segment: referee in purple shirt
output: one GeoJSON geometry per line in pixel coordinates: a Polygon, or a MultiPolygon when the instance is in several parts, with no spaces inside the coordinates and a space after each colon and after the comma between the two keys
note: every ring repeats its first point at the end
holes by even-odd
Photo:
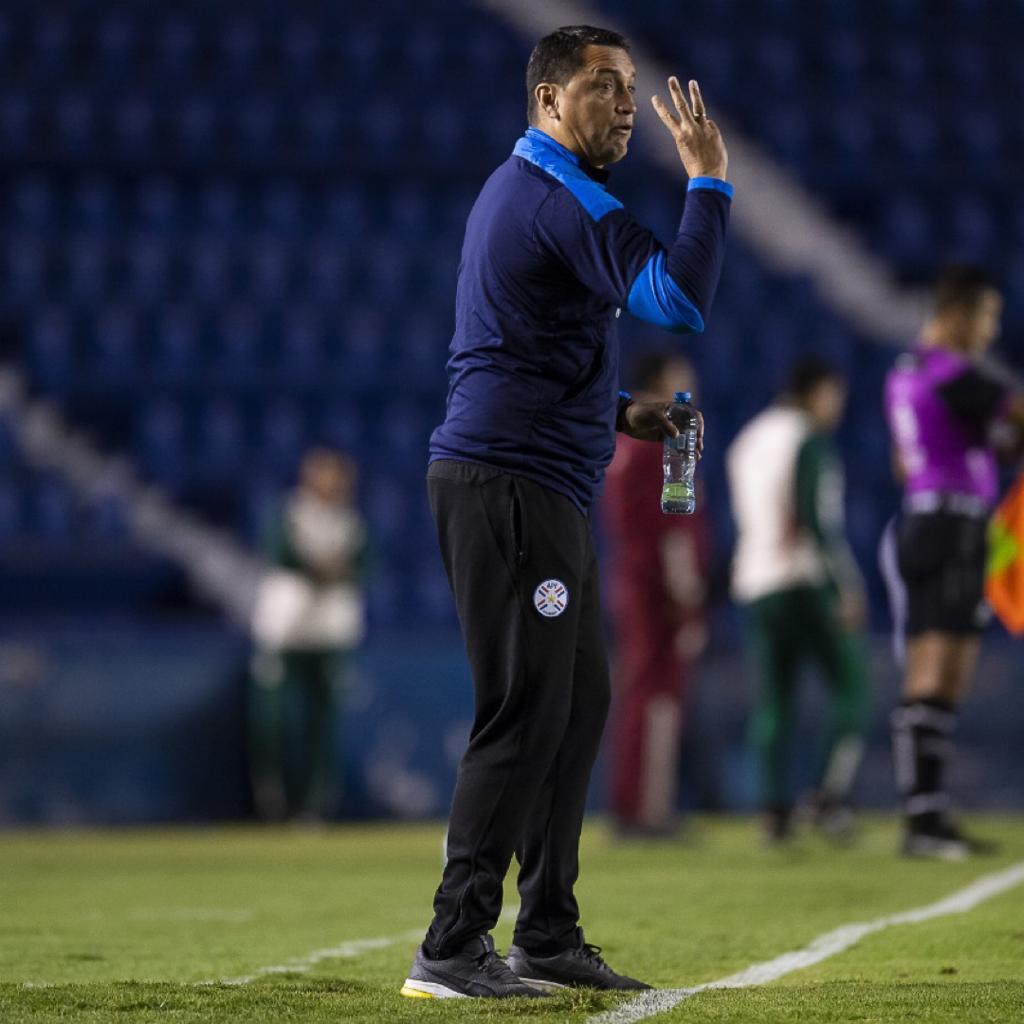
{"type": "Polygon", "coordinates": [[[458,281],[446,417],[431,437],[428,490],[444,564],[451,584],[474,681],[475,720],[456,784],[449,824],[446,867],[434,900],[434,917],[401,992],[412,998],[535,996],[565,985],[634,990],[649,986],[613,971],[583,936],[573,889],[578,873],[578,848],[588,783],[607,714],[609,682],[589,514],[614,451],[616,430],[653,442],[676,434],[663,402],[634,401],[620,389],[617,320],[622,310],[676,333],[703,331],[720,273],[733,186],[726,181],[727,153],[717,126],[707,116],[698,85],[691,81],[689,105],[676,78],[668,81],[674,111],[658,96],[652,103],[675,142],[689,181],[680,228],[671,246],[664,246],[607,191],[607,166],[625,157],[636,116],[634,68],[626,39],[608,30],[576,25],[555,31],[536,44],[527,68],[529,127],[508,158],[487,180],[468,218],[458,281]],[[507,961],[497,955],[489,933],[499,918],[503,881],[514,853],[519,861],[520,911],[507,961]]]}

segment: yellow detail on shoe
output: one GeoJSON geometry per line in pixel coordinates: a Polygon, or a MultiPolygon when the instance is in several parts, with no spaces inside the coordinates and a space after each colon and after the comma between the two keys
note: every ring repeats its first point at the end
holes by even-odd
{"type": "Polygon", "coordinates": [[[400,991],[400,995],[408,998],[421,999],[431,999],[436,998],[433,994],[415,989],[404,985],[400,991]]]}

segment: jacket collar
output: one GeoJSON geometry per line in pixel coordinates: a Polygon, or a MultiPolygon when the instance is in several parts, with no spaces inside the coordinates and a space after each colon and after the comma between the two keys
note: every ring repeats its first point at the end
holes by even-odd
{"type": "MultiPolygon", "coordinates": [[[[601,184],[606,184],[610,176],[607,171],[593,167],[588,161],[573,153],[546,133],[531,125],[522,138],[517,142],[513,152],[528,159],[532,156],[542,155],[548,159],[558,162],[566,162],[577,168],[593,180],[601,184]]],[[[540,163],[541,161],[533,160],[532,162],[540,163]]]]}

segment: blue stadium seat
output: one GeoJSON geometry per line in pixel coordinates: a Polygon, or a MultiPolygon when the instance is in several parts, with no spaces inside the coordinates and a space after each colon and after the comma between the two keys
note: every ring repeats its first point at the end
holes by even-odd
{"type": "Polygon", "coordinates": [[[246,78],[253,74],[257,67],[263,54],[264,40],[256,20],[247,14],[232,14],[222,22],[218,50],[219,63],[223,72],[242,78],[246,78]]]}
{"type": "Polygon", "coordinates": [[[129,95],[120,98],[113,104],[109,114],[112,142],[115,151],[122,156],[145,157],[152,149],[158,140],[159,120],[156,109],[146,96],[129,95]]]}
{"type": "Polygon", "coordinates": [[[11,236],[6,247],[3,275],[3,286],[5,293],[20,302],[33,305],[45,299],[49,291],[49,257],[47,245],[35,234],[11,236]]]}
{"type": "Polygon", "coordinates": [[[370,390],[378,380],[380,372],[385,364],[384,353],[386,335],[383,315],[377,309],[352,309],[345,324],[341,326],[341,345],[340,354],[343,361],[343,372],[350,387],[370,390]]]}
{"type": "Polygon", "coordinates": [[[36,105],[30,95],[19,87],[12,87],[0,92],[0,131],[3,135],[5,148],[10,158],[19,157],[25,158],[30,154],[40,134],[36,105]]]}
{"type": "Polygon", "coordinates": [[[264,410],[262,420],[258,427],[258,454],[259,462],[280,473],[294,473],[301,457],[310,440],[304,415],[296,402],[282,399],[275,401],[264,410]]]}
{"type": "Polygon", "coordinates": [[[72,323],[66,309],[59,307],[49,307],[41,312],[34,321],[28,337],[27,365],[32,381],[49,393],[65,394],[76,380],[76,361],[74,356],[72,323]]]}
{"type": "Polygon", "coordinates": [[[87,523],[89,532],[94,539],[106,542],[126,542],[130,536],[131,531],[124,505],[116,495],[99,493],[79,512],[80,519],[87,523]]]}
{"type": "Polygon", "coordinates": [[[878,247],[902,266],[926,266],[934,251],[933,224],[931,214],[927,204],[918,194],[899,192],[883,199],[879,235],[877,241],[878,247]]]}
{"type": "Polygon", "coordinates": [[[0,550],[14,544],[20,537],[22,529],[22,508],[21,491],[15,479],[4,474],[0,474],[0,550]]]}
{"type": "Polygon", "coordinates": [[[345,143],[346,118],[341,104],[335,96],[328,94],[318,94],[302,105],[298,112],[299,134],[300,143],[313,161],[321,162],[336,159],[339,153],[343,151],[345,143]]]}
{"type": "Polygon", "coordinates": [[[154,333],[153,366],[156,378],[168,381],[183,381],[189,379],[200,363],[199,353],[200,327],[198,316],[192,307],[180,304],[163,306],[156,323],[154,333]]]}
{"type": "Polygon", "coordinates": [[[242,199],[238,185],[228,179],[217,177],[203,182],[199,190],[197,219],[202,228],[222,234],[235,231],[243,226],[244,216],[242,199]]]}
{"type": "Polygon", "coordinates": [[[281,350],[282,370],[288,379],[313,383],[322,371],[325,359],[325,342],[323,322],[315,309],[307,307],[295,307],[284,316],[281,335],[282,345],[281,350]]]}
{"type": "Polygon", "coordinates": [[[328,233],[318,236],[311,236],[296,254],[301,261],[295,272],[296,278],[295,283],[297,291],[325,305],[338,304],[347,297],[347,286],[350,265],[349,248],[328,233]]]}
{"type": "Polygon", "coordinates": [[[40,10],[31,25],[31,43],[27,55],[31,68],[31,77],[37,82],[60,80],[61,76],[65,75],[69,66],[74,32],[71,20],[65,11],[51,10],[45,11],[40,10]]]}
{"type": "Polygon", "coordinates": [[[30,509],[30,522],[33,533],[49,541],[64,544],[73,542],[75,530],[74,502],[66,484],[56,478],[44,478],[37,483],[32,493],[30,509]]]}
{"type": "Polygon", "coordinates": [[[316,437],[323,442],[345,452],[354,453],[366,439],[362,432],[362,425],[358,409],[351,400],[335,399],[326,403],[316,423],[316,437]]]}
{"type": "Polygon", "coordinates": [[[296,17],[290,18],[280,39],[281,52],[284,60],[288,77],[293,81],[317,76],[322,53],[323,43],[322,32],[316,24],[308,18],[296,17]]]}
{"type": "Polygon", "coordinates": [[[231,247],[221,234],[211,231],[203,231],[192,236],[188,244],[185,259],[188,277],[188,291],[198,302],[216,306],[222,305],[231,294],[232,274],[231,247]]]}
{"type": "Polygon", "coordinates": [[[218,120],[216,107],[211,97],[201,94],[181,97],[171,110],[174,147],[183,155],[195,159],[208,159],[215,151],[221,127],[218,120]]]}
{"type": "Polygon", "coordinates": [[[55,144],[64,152],[79,155],[83,155],[89,151],[96,135],[97,109],[90,92],[80,88],[66,94],[57,100],[54,115],[56,134],[55,144]]]}
{"type": "Polygon", "coordinates": [[[949,217],[950,239],[950,251],[957,254],[957,259],[976,262],[985,265],[994,262],[996,233],[994,212],[982,193],[959,193],[953,197],[947,208],[949,217]]]}
{"type": "Polygon", "coordinates": [[[9,469],[17,465],[20,460],[19,448],[12,425],[6,415],[0,415],[0,471],[9,469]]]}
{"type": "Polygon", "coordinates": [[[135,236],[128,241],[126,256],[126,295],[141,302],[158,302],[171,291],[170,282],[171,261],[167,244],[161,235],[148,233],[135,236]]]}
{"type": "Polygon", "coordinates": [[[112,183],[107,177],[87,176],[77,183],[71,193],[71,206],[69,218],[74,228],[92,231],[106,231],[118,227],[119,207],[118,196],[112,183]]]}
{"type": "Polygon", "coordinates": [[[246,448],[246,429],[244,416],[238,402],[227,398],[214,398],[206,405],[202,412],[198,435],[197,462],[204,472],[214,474],[229,471],[237,473],[244,463],[246,448]]]}
{"type": "Polygon", "coordinates": [[[176,12],[168,12],[160,23],[156,32],[154,45],[157,71],[161,78],[183,80],[189,75],[194,63],[198,46],[195,24],[183,14],[176,12]]]}
{"type": "Polygon", "coordinates": [[[135,213],[138,225],[167,231],[176,228],[181,218],[182,199],[179,185],[171,177],[151,177],[143,180],[136,191],[135,200],[135,213]]]}
{"type": "Polygon", "coordinates": [[[16,181],[9,196],[9,206],[14,223],[27,227],[41,229],[48,229],[56,218],[56,208],[57,204],[54,190],[43,176],[28,174],[16,181]]]}
{"type": "Polygon", "coordinates": [[[185,453],[186,430],[184,413],[179,403],[171,399],[161,398],[140,410],[140,420],[137,433],[137,456],[145,473],[173,491],[177,489],[185,479],[187,471],[185,453]]]}
{"type": "Polygon", "coordinates": [[[69,240],[66,251],[66,289],[70,297],[90,304],[100,301],[107,291],[108,284],[109,254],[106,243],[102,236],[93,234],[82,234],[69,240]]]}
{"type": "Polygon", "coordinates": [[[137,377],[140,359],[140,327],[136,312],[130,307],[119,305],[104,308],[97,319],[94,332],[94,350],[90,370],[95,385],[105,391],[138,385],[137,377]]]}

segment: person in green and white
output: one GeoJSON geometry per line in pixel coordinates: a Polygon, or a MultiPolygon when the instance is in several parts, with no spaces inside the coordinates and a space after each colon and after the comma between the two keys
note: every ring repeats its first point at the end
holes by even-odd
{"type": "Polygon", "coordinates": [[[793,365],[787,392],[743,428],[727,452],[727,469],[737,540],[732,569],[732,595],[746,610],[751,646],[761,680],[751,722],[751,735],[760,763],[764,835],[768,842],[786,841],[793,833],[796,793],[792,774],[799,676],[806,663],[816,664],[829,688],[831,706],[815,768],[814,790],[810,802],[815,823],[830,837],[842,841],[852,839],[854,826],[849,796],[862,752],[868,693],[861,629],[865,612],[864,583],[844,534],[842,465],[831,437],[843,416],[847,386],[838,371],[812,356],[793,365]]]}
{"type": "Polygon", "coordinates": [[[288,494],[271,523],[263,544],[269,567],[258,589],[251,623],[255,647],[248,705],[249,760],[255,807],[261,818],[318,821],[330,815],[335,797],[332,748],[334,701],[348,655],[362,642],[364,631],[364,603],[362,587],[367,551],[366,525],[354,502],[358,468],[346,454],[318,447],[303,456],[298,487],[288,494]]]}

